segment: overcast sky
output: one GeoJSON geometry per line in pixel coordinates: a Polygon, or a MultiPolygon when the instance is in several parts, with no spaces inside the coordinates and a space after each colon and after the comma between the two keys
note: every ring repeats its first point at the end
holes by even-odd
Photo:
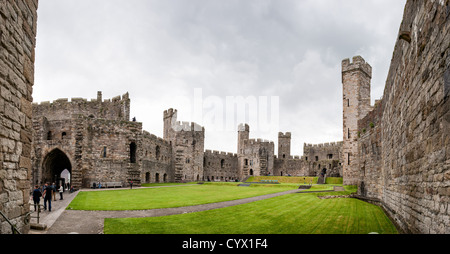
{"type": "Polygon", "coordinates": [[[241,121],[238,114],[243,112],[229,103],[243,98],[250,102],[245,120],[250,126],[250,137],[271,140],[277,145],[278,131],[292,133],[291,155],[302,155],[304,143],[317,143],[342,141],[342,103],[341,60],[360,54],[373,67],[372,90],[372,103],[382,95],[406,0],[47,0],[39,2],[35,71],[34,102],[51,101],[61,98],[96,98],[97,91],[102,91],[104,100],[129,92],[131,100],[131,116],[143,123],[143,129],[161,137],[163,132],[163,111],[170,108],[178,109],[178,120],[199,123],[205,127],[205,149],[237,152],[237,126],[241,121]],[[258,102],[254,108],[252,102],[258,102]]]}

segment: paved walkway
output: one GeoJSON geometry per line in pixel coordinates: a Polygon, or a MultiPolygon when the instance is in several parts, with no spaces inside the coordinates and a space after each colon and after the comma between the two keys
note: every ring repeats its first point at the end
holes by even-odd
{"type": "MultiPolygon", "coordinates": [[[[142,217],[153,217],[189,213],[214,209],[237,205],[256,201],[293,193],[299,192],[298,188],[288,191],[260,196],[230,201],[192,206],[184,207],[146,210],[126,211],[91,211],[69,210],[65,210],[68,205],[75,198],[79,191],[72,193],[65,192],[63,200],[52,201],[52,212],[44,211],[40,213],[41,217],[39,223],[47,226],[47,230],[30,230],[30,234],[103,234],[103,223],[105,218],[119,218],[142,217]]],[[[32,218],[31,222],[36,224],[36,219],[32,218]]],[[[95,190],[85,189],[81,191],[93,191],[95,190]]],[[[32,216],[36,217],[36,211],[32,216]]]]}

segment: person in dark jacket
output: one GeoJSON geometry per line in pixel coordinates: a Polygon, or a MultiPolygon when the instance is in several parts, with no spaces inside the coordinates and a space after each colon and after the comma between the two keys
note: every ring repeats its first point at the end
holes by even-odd
{"type": "Polygon", "coordinates": [[[34,188],[33,194],[34,208],[36,212],[37,208],[37,206],[39,210],[40,196],[41,198],[42,194],[41,191],[38,185],[35,185],[35,190],[34,188]]]}
{"type": "Polygon", "coordinates": [[[50,211],[51,213],[51,207],[52,195],[53,189],[47,182],[45,185],[43,194],[44,198],[44,210],[48,209],[47,208],[46,203],[48,202],[49,213],[50,211]]]}

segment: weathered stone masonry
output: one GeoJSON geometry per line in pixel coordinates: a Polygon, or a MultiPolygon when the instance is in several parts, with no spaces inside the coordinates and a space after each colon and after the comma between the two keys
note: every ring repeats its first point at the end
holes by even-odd
{"type": "Polygon", "coordinates": [[[375,106],[374,110],[358,122],[358,130],[360,134],[358,141],[359,161],[358,192],[361,196],[380,203],[385,209],[402,231],[409,233],[450,233],[450,99],[450,57],[449,53],[450,41],[450,12],[449,1],[417,1],[409,0],[406,5],[403,19],[394,51],[383,97],[375,106]]]}
{"type": "MultiPolygon", "coordinates": [[[[31,170],[31,147],[32,111],[31,107],[32,97],[32,87],[34,83],[34,70],[37,14],[38,0],[19,1],[3,0],[0,3],[0,211],[8,217],[21,233],[27,233],[29,229],[26,216],[30,209],[28,204],[29,196],[29,182],[31,170]]],[[[0,234],[11,233],[11,227],[0,215],[0,234]]]]}
{"type": "Polygon", "coordinates": [[[89,187],[98,182],[103,183],[104,187],[107,183],[118,183],[123,186],[127,186],[132,180],[135,185],[146,182],[174,181],[172,154],[172,148],[169,142],[142,130],[142,123],[129,120],[129,113],[130,101],[128,93],[103,101],[100,91],[95,99],[90,100],[73,98],[69,103],[68,99],[59,99],[51,103],[47,102],[33,104],[33,150],[32,154],[33,168],[32,184],[40,184],[56,181],[63,170],[67,169],[71,175],[71,185],[76,188],[89,187]]]}

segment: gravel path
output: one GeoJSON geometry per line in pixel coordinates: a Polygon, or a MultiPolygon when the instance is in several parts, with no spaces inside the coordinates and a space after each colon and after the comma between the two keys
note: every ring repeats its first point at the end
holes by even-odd
{"type": "Polygon", "coordinates": [[[67,206],[78,193],[78,192],[65,195],[64,200],[56,201],[52,203],[52,212],[45,211],[41,213],[40,223],[47,225],[47,230],[43,231],[35,230],[30,230],[30,234],[103,234],[103,223],[105,218],[122,218],[153,217],[189,213],[215,209],[247,203],[270,198],[293,193],[299,192],[298,188],[288,191],[260,196],[230,201],[192,206],[184,207],[146,210],[126,211],[91,211],[69,210],[64,210],[67,206]]]}

